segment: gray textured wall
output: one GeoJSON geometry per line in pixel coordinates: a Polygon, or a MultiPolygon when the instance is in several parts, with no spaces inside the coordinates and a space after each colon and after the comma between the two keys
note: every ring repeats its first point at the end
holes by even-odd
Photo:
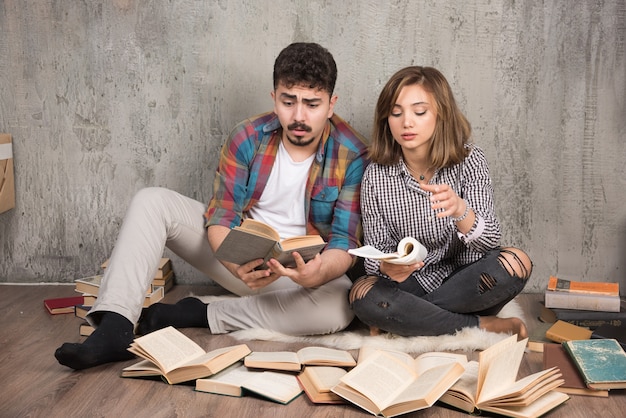
{"type": "MultiPolygon", "coordinates": [[[[99,271],[98,266],[109,255],[130,197],[140,188],[153,185],[166,186],[203,201],[208,200],[218,151],[231,127],[242,118],[270,109],[271,71],[275,55],[291,41],[317,41],[333,51],[339,68],[337,112],[369,136],[375,99],[387,78],[399,68],[410,64],[431,65],[443,70],[474,127],[474,140],[485,149],[491,164],[497,195],[497,207],[504,229],[504,243],[527,248],[535,261],[535,273],[527,290],[540,291],[551,273],[569,279],[619,281],[626,286],[625,133],[626,57],[626,0],[550,1],[477,0],[473,1],[338,1],[294,0],[256,1],[140,0],[76,1],[0,0],[0,130],[14,135],[17,208],[0,215],[0,282],[67,282],[99,271]]],[[[174,257],[179,281],[198,282],[202,277],[174,257]]]]}

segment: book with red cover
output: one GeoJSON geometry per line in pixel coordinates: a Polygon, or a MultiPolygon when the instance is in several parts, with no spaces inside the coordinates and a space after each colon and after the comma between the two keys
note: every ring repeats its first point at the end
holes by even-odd
{"type": "Polygon", "coordinates": [[[44,299],[44,306],[50,314],[57,314],[74,313],[75,307],[77,305],[82,305],[84,302],[84,296],[74,296],[70,297],[67,297],[44,299]]]}

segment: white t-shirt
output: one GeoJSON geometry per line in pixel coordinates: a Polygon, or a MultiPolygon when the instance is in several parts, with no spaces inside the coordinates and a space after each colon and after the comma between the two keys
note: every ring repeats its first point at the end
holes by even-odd
{"type": "Polygon", "coordinates": [[[268,224],[279,232],[281,239],[306,234],[306,222],[304,210],[304,202],[305,190],[310,168],[314,158],[315,154],[300,162],[294,162],[281,142],[266,186],[257,204],[248,211],[248,216],[268,224]]]}

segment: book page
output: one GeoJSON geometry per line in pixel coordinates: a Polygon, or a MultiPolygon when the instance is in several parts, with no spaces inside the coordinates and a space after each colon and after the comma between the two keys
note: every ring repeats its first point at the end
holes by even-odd
{"type": "Polygon", "coordinates": [[[394,404],[405,404],[411,402],[415,404],[413,408],[407,409],[403,409],[406,411],[420,409],[434,404],[440,397],[459,377],[463,371],[463,367],[453,362],[431,368],[426,371],[414,381],[400,394],[395,399],[394,404]]]}
{"type": "Polygon", "coordinates": [[[382,351],[378,351],[362,363],[358,365],[344,376],[341,381],[364,395],[372,401],[379,409],[383,409],[392,403],[396,397],[406,389],[417,377],[416,373],[396,358],[382,351]]]}
{"type": "Polygon", "coordinates": [[[162,370],[165,374],[189,361],[206,353],[199,345],[179,331],[170,326],[138,338],[131,345],[139,346],[143,352],[147,353],[162,370]]]}
{"type": "Polygon", "coordinates": [[[450,392],[455,392],[459,394],[474,406],[475,406],[475,399],[478,377],[479,363],[476,361],[469,361],[465,366],[465,371],[461,377],[450,387],[450,392]]]}
{"type": "Polygon", "coordinates": [[[303,373],[306,373],[312,383],[318,392],[323,393],[329,393],[331,388],[338,384],[343,376],[348,372],[344,369],[339,367],[325,366],[312,366],[305,369],[303,373]]]}
{"type": "Polygon", "coordinates": [[[354,359],[350,353],[344,350],[342,350],[324,347],[306,347],[296,352],[302,364],[316,364],[320,365],[329,364],[338,364],[355,365],[356,363],[354,359]]]}
{"type": "Polygon", "coordinates": [[[442,352],[431,352],[419,355],[415,360],[415,369],[419,376],[421,375],[426,371],[431,368],[452,363],[458,363],[465,367],[467,363],[467,357],[465,354],[461,354],[442,352]]]}
{"type": "Polygon", "coordinates": [[[299,395],[302,391],[297,379],[294,375],[283,373],[268,371],[264,371],[249,378],[242,386],[246,389],[275,401],[286,403],[299,395]]]}
{"type": "Polygon", "coordinates": [[[251,218],[246,218],[239,227],[236,228],[245,230],[251,233],[269,238],[277,242],[280,242],[280,237],[277,231],[269,225],[251,218]]]}
{"type": "Polygon", "coordinates": [[[513,335],[495,344],[479,354],[479,377],[477,395],[477,403],[480,404],[488,400],[493,396],[502,390],[501,387],[509,387],[515,383],[526,345],[527,339],[517,341],[517,336],[513,335]]]}
{"type": "Polygon", "coordinates": [[[263,364],[280,363],[287,363],[300,364],[300,361],[298,357],[297,353],[293,352],[282,351],[278,352],[253,352],[245,357],[244,361],[247,366],[252,367],[258,367],[257,365],[263,364]]]}
{"type": "Polygon", "coordinates": [[[360,348],[357,363],[361,363],[378,352],[384,352],[400,361],[409,367],[413,369],[415,368],[415,359],[408,354],[403,352],[389,349],[379,348],[369,345],[365,345],[360,348]]]}

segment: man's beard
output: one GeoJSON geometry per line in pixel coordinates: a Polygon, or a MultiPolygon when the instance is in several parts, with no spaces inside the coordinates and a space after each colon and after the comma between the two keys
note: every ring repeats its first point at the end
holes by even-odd
{"type": "Polygon", "coordinates": [[[295,122],[287,126],[287,130],[286,136],[287,140],[292,144],[296,146],[306,147],[316,140],[315,136],[308,139],[303,139],[305,138],[300,136],[294,137],[290,136],[289,132],[296,129],[304,130],[306,132],[310,133],[313,129],[307,125],[299,122],[295,122]]]}

